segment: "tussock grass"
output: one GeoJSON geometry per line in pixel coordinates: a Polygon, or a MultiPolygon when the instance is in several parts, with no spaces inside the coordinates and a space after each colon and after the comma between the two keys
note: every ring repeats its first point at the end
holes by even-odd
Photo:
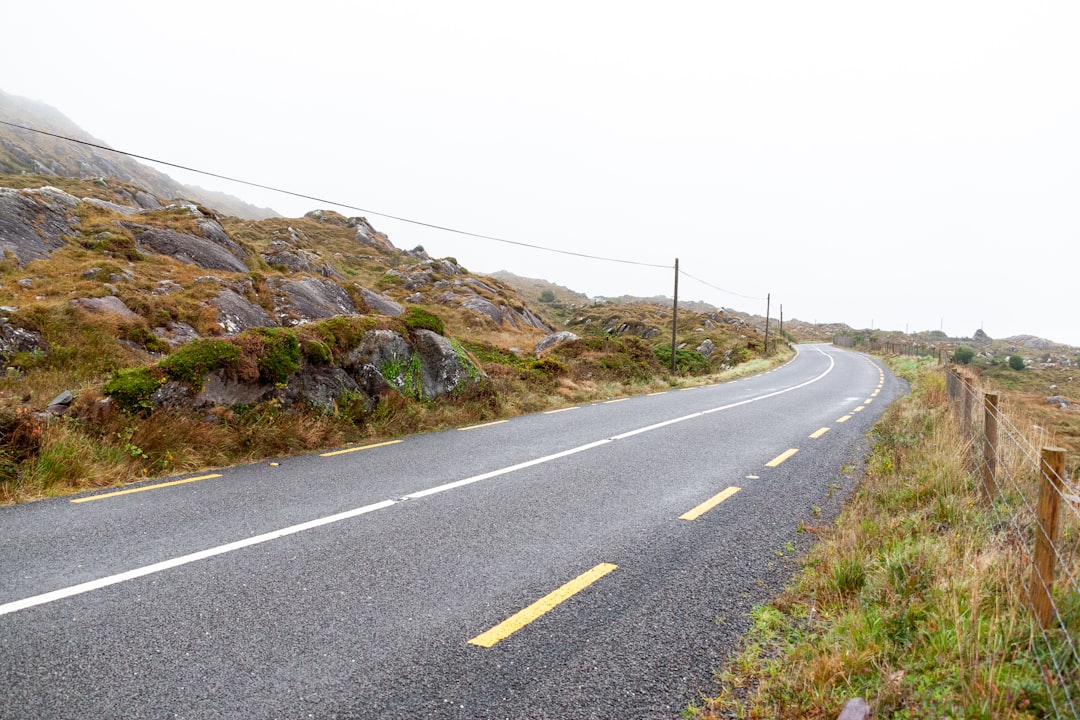
{"type": "MultiPolygon", "coordinates": [[[[966,469],[967,449],[949,412],[942,373],[924,362],[903,361],[895,368],[913,381],[913,393],[892,405],[875,429],[864,479],[833,526],[812,529],[821,539],[806,556],[804,571],[777,600],[753,611],[752,626],[737,657],[718,674],[718,695],[686,713],[704,718],[835,718],[846,699],[866,697],[880,718],[1037,718],[1052,714],[1055,703],[1062,708],[1063,689],[1054,682],[1044,682],[1048,651],[1029,611],[1024,582],[1030,571],[1000,506],[988,506],[966,469]]],[[[1068,679],[1080,686],[1080,670],[1061,652],[1068,679]]]]}

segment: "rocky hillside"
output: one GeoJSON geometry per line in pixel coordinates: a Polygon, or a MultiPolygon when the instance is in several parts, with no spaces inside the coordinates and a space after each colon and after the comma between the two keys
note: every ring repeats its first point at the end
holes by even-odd
{"type": "MultiPolygon", "coordinates": [[[[532,305],[502,280],[471,273],[454,258],[430,258],[421,246],[403,251],[365,219],[317,209],[300,218],[240,219],[196,203],[170,201],[126,180],[0,174],[0,359],[0,501],[71,486],[131,479],[133,473],[168,473],[535,410],[626,392],[625,387],[665,387],[671,357],[669,308],[635,304],[629,314],[600,302],[582,308],[557,302],[532,305]]],[[[746,362],[761,351],[760,335],[750,324],[721,312],[682,315],[676,361],[680,375],[705,375],[746,362]]]]}
{"type": "MultiPolygon", "coordinates": [[[[52,176],[89,179],[96,178],[111,178],[134,184],[159,198],[172,199],[182,198],[212,207],[224,214],[243,218],[258,219],[278,216],[270,208],[259,208],[227,194],[178,183],[167,175],[123,155],[0,124],[0,173],[9,174],[31,173],[52,176]]],[[[0,120],[107,147],[103,141],[93,138],[57,110],[45,104],[8,94],[0,90],[0,120]]]]}

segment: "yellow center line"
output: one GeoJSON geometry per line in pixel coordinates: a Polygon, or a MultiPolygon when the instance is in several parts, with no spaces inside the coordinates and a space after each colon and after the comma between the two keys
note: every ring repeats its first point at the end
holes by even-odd
{"type": "Polygon", "coordinates": [[[693,521],[742,489],[738,487],[731,486],[679,517],[680,520],[693,521]]]}
{"type": "Polygon", "coordinates": [[[862,405],[859,406],[853,409],[853,412],[859,412],[866,408],[862,405]]]}
{"type": "Polygon", "coordinates": [[[759,476],[755,475],[748,475],[747,474],[746,479],[759,479],[759,476]]]}
{"type": "Polygon", "coordinates": [[[71,503],[81,503],[124,495],[147,491],[209,479],[221,477],[221,474],[210,474],[206,475],[152,485],[85,497],[77,498],[70,500],[71,503]]]}
{"type": "Polygon", "coordinates": [[[348,448],[340,450],[328,452],[320,454],[320,457],[329,457],[380,447],[396,444],[402,442],[402,440],[393,440],[384,442],[357,447],[348,448]]]}
{"type": "Polygon", "coordinates": [[[851,419],[852,415],[848,414],[841,417],[836,420],[837,423],[843,423],[850,419],[851,419]]]}
{"type": "Polygon", "coordinates": [[[786,451],[772,460],[766,463],[766,467],[776,467],[798,452],[798,449],[793,448],[786,451]]]}
{"type": "Polygon", "coordinates": [[[489,630],[469,640],[469,644],[489,648],[519,630],[617,568],[615,564],[601,563],[498,624],[489,630]]]}
{"type": "Polygon", "coordinates": [[[812,439],[818,439],[831,429],[828,427],[823,427],[813,433],[809,437],[812,439]]]}
{"type": "Polygon", "coordinates": [[[630,399],[628,398],[616,398],[618,399],[613,399],[605,401],[603,401],[603,404],[609,404],[621,402],[630,399]]]}
{"type": "Polygon", "coordinates": [[[872,397],[866,399],[864,402],[864,404],[871,404],[874,400],[873,396],[870,396],[872,397]]]}
{"type": "Polygon", "coordinates": [[[491,422],[456,428],[461,431],[465,431],[488,427],[501,424],[508,422],[508,420],[499,420],[491,422]]]}
{"type": "Polygon", "coordinates": [[[552,414],[575,410],[579,409],[579,406],[572,406],[574,407],[569,407],[552,410],[546,411],[542,414],[552,414]]]}

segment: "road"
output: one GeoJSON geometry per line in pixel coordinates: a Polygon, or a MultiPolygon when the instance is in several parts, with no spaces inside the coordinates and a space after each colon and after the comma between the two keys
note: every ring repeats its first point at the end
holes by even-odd
{"type": "Polygon", "coordinates": [[[0,508],[0,718],[671,718],[712,688],[711,677],[747,627],[749,610],[782,588],[811,537],[799,527],[827,522],[854,481],[851,471],[867,449],[867,431],[903,387],[877,359],[826,345],[801,345],[797,358],[775,371],[729,383],[601,402],[493,423],[140,484],[136,486],[0,508]]]}

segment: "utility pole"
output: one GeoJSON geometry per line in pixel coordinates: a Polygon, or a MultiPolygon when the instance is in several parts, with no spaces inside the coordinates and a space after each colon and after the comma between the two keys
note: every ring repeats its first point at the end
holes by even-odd
{"type": "Polygon", "coordinates": [[[781,338],[783,338],[783,307],[782,302],[779,307],[779,330],[781,338]]]}
{"type": "Polygon", "coordinates": [[[769,325],[770,306],[771,300],[771,292],[767,296],[767,307],[765,319],[764,353],[766,357],[768,353],[769,325]]]}
{"type": "Polygon", "coordinates": [[[671,364],[671,373],[675,376],[676,370],[676,354],[677,332],[678,302],[679,259],[675,257],[674,272],[675,270],[674,283],[673,320],[672,329],[671,364]]]}

